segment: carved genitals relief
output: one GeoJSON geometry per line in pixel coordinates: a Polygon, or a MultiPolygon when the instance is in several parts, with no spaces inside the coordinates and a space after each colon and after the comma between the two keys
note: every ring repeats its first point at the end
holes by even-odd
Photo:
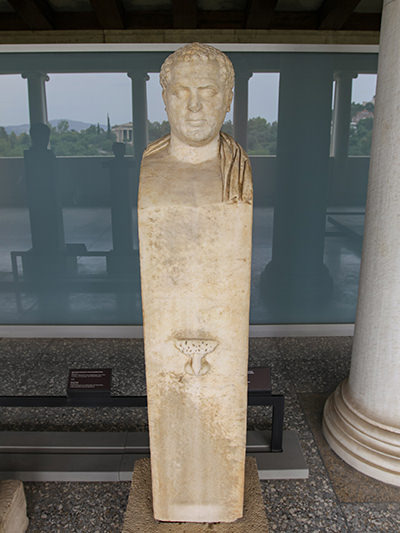
{"type": "Polygon", "coordinates": [[[205,358],[208,354],[215,350],[218,345],[217,341],[210,339],[176,339],[175,344],[177,349],[188,357],[188,360],[184,367],[187,374],[199,376],[207,373],[211,366],[205,358]]]}

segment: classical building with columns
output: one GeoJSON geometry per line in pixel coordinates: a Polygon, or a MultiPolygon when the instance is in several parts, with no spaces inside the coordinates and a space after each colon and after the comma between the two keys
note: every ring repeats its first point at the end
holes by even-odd
{"type": "MultiPolygon", "coordinates": [[[[39,512],[34,493],[43,489],[42,502],[51,497],[36,481],[45,481],[72,482],[71,497],[83,502],[78,481],[127,481],[133,455],[148,448],[136,434],[146,428],[145,416],[127,413],[128,399],[145,395],[136,209],[139,170],[142,154],[149,142],[148,119],[160,96],[151,85],[165,58],[184,43],[196,41],[213,44],[229,55],[235,70],[234,98],[228,126],[235,139],[249,152],[254,181],[254,201],[250,365],[271,368],[273,391],[286,395],[285,429],[297,434],[310,476],[283,484],[272,477],[262,481],[269,523],[281,531],[331,531],[396,531],[400,522],[400,311],[399,180],[400,68],[400,0],[215,0],[98,1],[94,0],[0,0],[0,112],[0,362],[5,370],[0,396],[4,422],[0,426],[0,479],[13,477],[34,483],[26,489],[32,530],[47,532],[43,512],[52,517],[53,500],[39,512]],[[118,145],[94,152],[90,139],[75,150],[72,132],[46,137],[46,127],[58,106],[52,79],[73,76],[84,100],[86,76],[119,76],[124,89],[109,93],[105,101],[123,101],[127,112],[113,129],[118,145]],[[112,393],[93,400],[71,399],[64,391],[70,369],[77,368],[113,369],[112,393]],[[375,110],[353,122],[353,104],[372,100],[375,110]],[[15,131],[22,107],[32,128],[30,139],[15,131]],[[363,118],[374,119],[374,128],[363,136],[363,118]],[[101,432],[102,447],[92,432],[101,432]],[[122,144],[131,144],[128,156],[122,144]]],[[[88,507],[80,512],[87,522],[104,520],[104,531],[120,527],[123,513],[115,483],[111,499],[94,483],[87,501],[104,501],[116,514],[115,524],[88,507]]],[[[64,519],[73,531],[84,530],[78,518],[67,515],[66,507],[55,514],[53,532],[64,519]]],[[[268,419],[249,410],[248,429],[269,429],[268,419]]],[[[76,107],[66,84],[61,97],[74,120],[76,107]]],[[[102,97],[100,86],[86,97],[87,108],[102,97]]]]}
{"type": "Polygon", "coordinates": [[[116,142],[131,144],[133,143],[133,133],[132,129],[133,125],[132,122],[116,125],[112,127],[112,132],[115,134],[116,138],[116,142]]]}

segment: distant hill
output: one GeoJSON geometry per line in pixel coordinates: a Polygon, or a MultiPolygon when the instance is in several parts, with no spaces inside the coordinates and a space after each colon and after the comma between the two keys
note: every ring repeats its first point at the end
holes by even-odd
{"type": "MultiPolygon", "coordinates": [[[[49,121],[52,127],[56,127],[60,121],[65,120],[69,123],[69,129],[72,130],[79,131],[84,130],[91,126],[92,124],[84,122],[74,120],[64,119],[58,118],[60,119],[54,119],[49,121]]],[[[20,125],[14,125],[4,126],[5,129],[8,135],[13,131],[16,135],[20,135],[22,133],[29,133],[30,125],[28,124],[24,124],[20,125]]],[[[106,130],[107,126],[103,124],[100,124],[100,127],[106,130]]]]}

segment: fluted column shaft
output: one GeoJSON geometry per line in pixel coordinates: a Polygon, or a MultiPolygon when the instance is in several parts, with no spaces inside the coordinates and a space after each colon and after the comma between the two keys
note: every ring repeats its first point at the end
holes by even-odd
{"type": "Polygon", "coordinates": [[[378,479],[400,486],[400,259],[399,235],[400,231],[400,71],[398,67],[400,60],[400,0],[386,0],[384,4],[378,74],[378,82],[367,202],[364,240],[357,313],[350,376],[328,400],[324,415],[324,433],[332,448],[346,461],[359,470],[378,479]]]}
{"type": "Polygon", "coordinates": [[[29,112],[30,124],[41,123],[47,124],[48,120],[46,94],[45,84],[49,79],[47,74],[39,72],[31,72],[22,74],[23,78],[27,79],[28,89],[29,112]]]}
{"type": "Polygon", "coordinates": [[[356,75],[352,72],[346,72],[340,71],[335,73],[335,93],[334,114],[332,138],[332,155],[336,158],[344,158],[348,156],[348,148],[350,128],[351,110],[352,80],[356,75]]]}
{"type": "Polygon", "coordinates": [[[233,122],[234,136],[237,142],[247,151],[248,127],[248,91],[249,93],[248,82],[252,75],[252,72],[243,72],[239,71],[235,76],[234,102],[233,103],[233,122]]]}
{"type": "Polygon", "coordinates": [[[333,157],[333,177],[334,181],[333,188],[335,195],[341,205],[346,199],[348,188],[348,180],[351,179],[348,175],[348,159],[351,111],[352,79],[358,75],[350,71],[339,71],[335,73],[335,89],[334,108],[333,129],[332,133],[331,154],[333,157]]]}
{"type": "Polygon", "coordinates": [[[139,167],[142,155],[148,143],[147,110],[147,97],[146,82],[148,81],[149,77],[146,72],[139,71],[129,72],[128,75],[132,81],[132,105],[133,127],[133,144],[134,154],[138,167],[139,167]]]}

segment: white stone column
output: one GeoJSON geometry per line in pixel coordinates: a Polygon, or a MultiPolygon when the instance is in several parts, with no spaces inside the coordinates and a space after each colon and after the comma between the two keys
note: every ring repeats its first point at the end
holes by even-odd
{"type": "Polygon", "coordinates": [[[351,116],[351,108],[352,80],[358,75],[352,72],[340,71],[334,74],[335,84],[334,111],[332,138],[332,146],[331,155],[337,158],[343,158],[348,156],[348,150],[349,132],[351,116]]]}
{"type": "Polygon", "coordinates": [[[325,406],[323,426],[324,434],[332,449],[343,459],[358,470],[379,480],[400,486],[400,248],[399,244],[400,228],[400,58],[400,0],[386,0],[384,4],[381,32],[377,95],[367,202],[365,231],[355,334],[350,375],[329,398],[325,406]]]}
{"type": "Polygon", "coordinates": [[[333,125],[331,141],[331,155],[333,158],[333,190],[334,196],[342,206],[347,195],[348,187],[348,180],[352,178],[348,174],[348,166],[349,144],[351,113],[351,95],[353,83],[353,78],[357,77],[356,73],[349,71],[340,71],[335,73],[335,103],[333,113],[333,125]]]}
{"type": "Polygon", "coordinates": [[[39,123],[47,124],[48,121],[45,82],[50,80],[47,74],[39,72],[30,72],[28,73],[22,73],[22,78],[27,79],[28,89],[29,112],[30,120],[30,124],[39,123]]]}
{"type": "Polygon", "coordinates": [[[246,151],[247,147],[248,116],[248,83],[253,73],[246,71],[244,72],[240,70],[235,75],[235,83],[233,109],[233,126],[235,139],[246,151]]]}
{"type": "Polygon", "coordinates": [[[132,105],[133,127],[133,146],[135,158],[139,169],[139,167],[142,155],[148,143],[148,133],[147,120],[148,116],[147,111],[147,98],[146,83],[149,79],[148,73],[140,71],[129,72],[128,75],[132,81],[132,105]]]}
{"type": "MultiPolygon", "coordinates": [[[[147,146],[148,142],[148,130],[147,89],[146,84],[149,79],[147,72],[137,70],[127,73],[132,81],[132,98],[133,146],[133,151],[135,160],[134,177],[134,186],[135,195],[133,199],[135,214],[137,210],[137,191],[139,176],[139,169],[143,153],[147,146]]],[[[133,216],[133,231],[134,247],[137,251],[139,247],[138,238],[137,215],[133,216]]]]}

